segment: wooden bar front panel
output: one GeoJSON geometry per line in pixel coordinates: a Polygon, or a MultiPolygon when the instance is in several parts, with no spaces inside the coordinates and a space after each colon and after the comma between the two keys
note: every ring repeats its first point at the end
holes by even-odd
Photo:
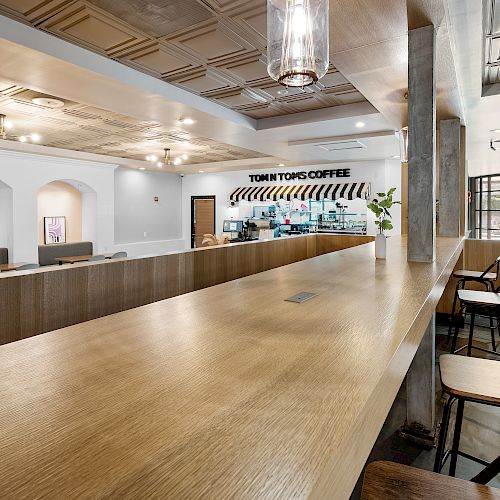
{"type": "Polygon", "coordinates": [[[136,307],[208,287],[324,254],[373,241],[373,237],[365,236],[312,234],[306,236],[280,239],[235,245],[226,245],[144,258],[78,264],[24,272],[0,275],[0,345],[136,307]]]}

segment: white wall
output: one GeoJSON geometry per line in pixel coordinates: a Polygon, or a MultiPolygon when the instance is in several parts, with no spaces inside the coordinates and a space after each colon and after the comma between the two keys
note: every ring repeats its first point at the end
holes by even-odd
{"type": "Polygon", "coordinates": [[[0,181],[0,248],[7,248],[9,253],[9,260],[12,261],[13,241],[13,193],[10,187],[0,181]]]}
{"type": "Polygon", "coordinates": [[[124,250],[131,256],[159,253],[182,248],[183,244],[181,237],[181,182],[179,176],[126,170],[123,179],[127,178],[130,185],[135,185],[136,192],[132,194],[128,190],[126,194],[129,198],[149,196],[155,186],[161,186],[161,192],[154,194],[160,196],[160,209],[158,213],[150,211],[143,212],[144,207],[139,204],[134,205],[138,211],[135,218],[131,218],[128,211],[120,212],[115,219],[115,165],[6,151],[0,151],[0,208],[2,216],[12,220],[13,231],[2,224],[0,231],[0,245],[9,247],[9,260],[19,262],[38,262],[37,194],[41,187],[51,182],[59,180],[70,183],[82,192],[82,239],[93,241],[96,254],[124,250]],[[132,237],[125,241],[115,242],[115,221],[120,229],[126,224],[130,235],[143,234],[144,229],[143,218],[150,218],[151,214],[164,230],[152,233],[148,240],[143,237],[134,241],[132,237]],[[139,174],[144,182],[129,182],[133,178],[127,174],[139,174]],[[3,183],[11,187],[12,191],[2,189],[3,183]],[[9,205],[12,211],[11,216],[7,215],[9,205]],[[171,213],[167,208],[173,208],[171,213]]]}
{"type": "Polygon", "coordinates": [[[115,240],[116,246],[135,255],[139,250],[144,253],[162,253],[183,247],[181,217],[182,183],[180,175],[164,173],[134,170],[125,168],[117,168],[115,172],[115,240]],[[157,197],[158,201],[153,200],[157,197]]]}
{"type": "MultiPolygon", "coordinates": [[[[190,246],[190,226],[191,208],[190,204],[191,196],[202,195],[216,195],[216,233],[222,232],[223,219],[243,217],[252,215],[246,207],[236,208],[228,208],[228,199],[231,192],[237,187],[258,185],[250,182],[249,174],[291,171],[302,171],[330,169],[332,165],[319,166],[312,167],[296,167],[289,169],[281,168],[221,173],[211,173],[187,175],[182,179],[183,207],[183,235],[186,248],[190,246]]],[[[336,164],[332,168],[349,168],[352,175],[348,178],[341,178],[329,180],[283,181],[259,183],[259,185],[278,185],[308,182],[308,184],[344,182],[370,182],[372,197],[374,193],[384,191],[390,187],[397,187],[396,200],[401,187],[401,166],[398,160],[386,161],[382,160],[368,162],[336,164]]],[[[394,227],[393,234],[400,234],[400,206],[394,206],[394,227]]],[[[367,214],[368,234],[376,234],[374,215],[369,210],[367,214]]]]}

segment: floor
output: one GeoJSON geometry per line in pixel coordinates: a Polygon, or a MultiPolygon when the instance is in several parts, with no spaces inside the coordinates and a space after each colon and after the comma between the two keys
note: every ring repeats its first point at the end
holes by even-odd
{"type": "MultiPolygon", "coordinates": [[[[404,423],[406,414],[406,387],[403,383],[369,458],[367,463],[377,460],[389,460],[432,471],[436,448],[426,450],[413,444],[399,436],[398,431],[404,423]]],[[[489,461],[497,457],[500,453],[500,408],[471,404],[466,404],[460,444],[461,450],[475,455],[489,461]]],[[[459,456],[458,458],[456,477],[470,479],[481,470],[482,466],[459,456]]],[[[437,324],[436,329],[436,366],[440,355],[449,352],[450,345],[446,344],[447,326],[437,324]]],[[[491,350],[491,330],[477,326],[474,331],[475,345],[491,350]]],[[[436,420],[440,422],[445,400],[441,397],[441,390],[439,378],[439,369],[436,368],[436,420]]],[[[351,500],[356,500],[360,498],[362,483],[362,474],[351,496],[351,500]]],[[[468,330],[461,330],[459,336],[458,347],[465,344],[468,334],[468,330]]],[[[488,484],[500,489],[500,474],[488,484]]],[[[479,357],[496,357],[474,350],[473,355],[479,357]]],[[[447,474],[448,462],[442,472],[447,474]]],[[[499,337],[497,332],[496,340],[500,343],[499,337]]],[[[500,345],[496,348],[500,353],[500,345]]],[[[449,427],[453,429],[453,421],[449,427]]]]}

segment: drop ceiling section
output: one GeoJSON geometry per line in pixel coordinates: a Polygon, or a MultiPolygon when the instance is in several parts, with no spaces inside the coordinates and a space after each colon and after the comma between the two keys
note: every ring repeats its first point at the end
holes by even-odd
{"type": "Polygon", "coordinates": [[[43,97],[59,98],[0,81],[0,110],[14,126],[7,134],[7,139],[16,140],[20,136],[35,132],[41,135],[41,144],[52,147],[144,161],[146,155],[153,154],[161,158],[165,147],[171,148],[173,158],[186,153],[189,157],[184,163],[193,164],[261,158],[265,155],[246,149],[221,143],[207,138],[193,136],[187,127],[180,125],[176,128],[169,128],[153,121],[143,121],[120,114],[64,99],[64,108],[54,109],[33,103],[32,98],[43,97]]]}
{"type": "Polygon", "coordinates": [[[19,19],[47,32],[121,62],[211,100],[221,105],[256,119],[271,117],[365,101],[364,96],[331,64],[328,74],[315,85],[301,89],[285,89],[267,76],[266,61],[266,1],[224,0],[152,0],[145,2],[138,0],[0,0],[0,12],[19,19]]]}
{"type": "Polygon", "coordinates": [[[485,63],[483,79],[483,84],[488,85],[500,83],[500,2],[496,0],[485,0],[485,6],[484,33],[484,45],[485,63]]]}

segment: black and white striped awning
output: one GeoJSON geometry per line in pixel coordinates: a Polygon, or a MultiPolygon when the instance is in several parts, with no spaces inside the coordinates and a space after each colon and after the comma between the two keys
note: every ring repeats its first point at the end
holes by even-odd
{"type": "Polygon", "coordinates": [[[343,183],[341,184],[325,184],[303,185],[260,186],[240,187],[235,189],[230,195],[229,201],[239,202],[243,200],[250,201],[265,201],[270,200],[275,201],[282,199],[289,201],[296,198],[302,200],[306,200],[310,199],[319,201],[323,199],[336,200],[341,198],[351,200],[358,198],[367,199],[369,195],[370,183],[343,183]]]}

